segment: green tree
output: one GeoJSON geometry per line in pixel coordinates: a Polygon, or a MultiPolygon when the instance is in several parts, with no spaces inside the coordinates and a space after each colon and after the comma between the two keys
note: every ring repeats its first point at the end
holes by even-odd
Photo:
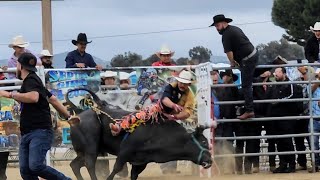
{"type": "Polygon", "coordinates": [[[264,64],[272,62],[278,55],[280,55],[288,60],[290,60],[303,59],[304,57],[303,48],[300,46],[296,44],[292,44],[287,41],[287,40],[283,38],[279,41],[272,41],[267,44],[261,44],[257,46],[257,47],[259,51],[259,62],[260,64],[264,64]]]}
{"type": "Polygon", "coordinates": [[[136,53],[133,53],[129,51],[130,52],[126,52],[123,54],[119,54],[112,58],[111,62],[111,66],[114,67],[122,67],[139,66],[142,62],[142,56],[136,53]]]}
{"type": "Polygon", "coordinates": [[[198,60],[199,62],[200,63],[209,62],[212,55],[212,54],[211,50],[208,49],[202,46],[197,46],[189,50],[189,55],[192,61],[193,60],[198,60]]]}
{"type": "Polygon", "coordinates": [[[320,14],[320,0],[274,0],[272,11],[272,20],[274,24],[283,28],[284,28],[287,33],[282,36],[289,41],[296,42],[300,45],[305,45],[305,42],[311,34],[309,30],[310,25],[311,27],[315,22],[319,20],[320,14]]]}
{"type": "Polygon", "coordinates": [[[187,65],[189,61],[189,59],[187,58],[181,57],[177,59],[176,62],[177,65],[187,65]]]}
{"type": "Polygon", "coordinates": [[[141,66],[151,66],[152,64],[153,63],[158,61],[161,59],[155,54],[152,55],[146,59],[142,61],[141,66]]]}

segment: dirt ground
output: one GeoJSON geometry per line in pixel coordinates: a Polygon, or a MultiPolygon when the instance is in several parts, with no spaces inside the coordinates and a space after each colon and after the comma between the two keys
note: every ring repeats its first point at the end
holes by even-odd
{"type": "MultiPolygon", "coordinates": [[[[191,171],[191,166],[183,166],[179,165],[179,170],[183,171],[181,174],[172,176],[173,175],[162,175],[158,164],[150,164],[145,171],[141,174],[139,179],[144,180],[187,180],[202,179],[207,180],[205,179],[224,180],[281,180],[320,180],[320,173],[311,174],[305,171],[289,174],[279,174],[275,175],[268,172],[262,172],[257,174],[245,175],[235,175],[215,176],[211,178],[203,178],[192,176],[191,171]]],[[[68,163],[59,163],[55,168],[69,176],[74,179],[73,173],[68,163]]],[[[21,180],[18,168],[8,167],[7,172],[8,180],[21,180]]],[[[85,180],[90,180],[89,176],[85,168],[82,168],[81,171],[83,175],[85,180]]],[[[115,178],[119,180],[121,178],[115,178]]]]}

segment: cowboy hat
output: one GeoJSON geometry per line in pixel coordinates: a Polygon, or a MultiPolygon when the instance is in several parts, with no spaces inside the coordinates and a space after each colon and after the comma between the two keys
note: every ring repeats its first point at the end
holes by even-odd
{"type": "Polygon", "coordinates": [[[288,64],[288,61],[284,58],[282,56],[278,55],[273,61],[272,63],[276,65],[284,64],[288,64]]]}
{"type": "Polygon", "coordinates": [[[229,23],[233,21],[231,18],[227,18],[222,14],[218,14],[220,15],[215,15],[213,18],[213,25],[212,23],[209,27],[213,26],[217,23],[221,22],[225,22],[229,23]]]}
{"type": "Polygon", "coordinates": [[[238,76],[234,74],[232,70],[230,69],[226,70],[225,69],[225,72],[222,72],[224,71],[220,72],[220,77],[222,80],[223,76],[227,76],[232,77],[234,82],[238,80],[238,76]]]}
{"type": "Polygon", "coordinates": [[[117,75],[117,73],[112,71],[107,71],[100,73],[100,75],[101,78],[116,77],[117,75]]]}
{"type": "Polygon", "coordinates": [[[87,37],[85,33],[79,33],[77,39],[78,40],[72,40],[72,44],[77,45],[77,43],[81,43],[79,42],[83,43],[88,44],[92,42],[93,41],[89,41],[88,42],[87,37]]]}
{"type": "Polygon", "coordinates": [[[192,83],[193,79],[192,77],[193,77],[192,73],[189,71],[184,70],[182,71],[181,71],[178,77],[175,77],[177,81],[182,82],[180,83],[188,84],[192,83]]]}
{"type": "Polygon", "coordinates": [[[163,47],[159,50],[161,51],[156,52],[156,54],[160,59],[160,55],[166,55],[171,54],[169,55],[173,56],[175,52],[170,50],[167,46],[161,46],[163,47]]]}
{"type": "Polygon", "coordinates": [[[130,74],[125,72],[120,72],[120,78],[119,76],[120,81],[123,80],[129,80],[130,78],[130,74]]]}
{"type": "Polygon", "coordinates": [[[54,55],[50,54],[49,50],[42,50],[40,54],[39,55],[40,58],[45,57],[51,57],[54,55]]]}
{"type": "Polygon", "coordinates": [[[316,22],[314,26],[315,27],[310,26],[310,30],[313,31],[320,31],[320,22],[316,22]]]}
{"type": "Polygon", "coordinates": [[[17,46],[23,48],[24,48],[28,46],[29,46],[29,42],[26,42],[23,37],[24,36],[18,35],[20,36],[17,36],[12,39],[12,43],[7,46],[10,48],[14,48],[12,47],[17,46]]]}

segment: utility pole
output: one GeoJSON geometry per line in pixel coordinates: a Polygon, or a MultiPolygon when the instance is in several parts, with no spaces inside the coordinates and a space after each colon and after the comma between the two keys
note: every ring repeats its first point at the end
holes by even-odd
{"type": "Polygon", "coordinates": [[[41,4],[42,10],[42,43],[43,49],[47,49],[48,50],[53,54],[53,49],[52,32],[52,13],[51,4],[51,0],[42,0],[41,4]]]}

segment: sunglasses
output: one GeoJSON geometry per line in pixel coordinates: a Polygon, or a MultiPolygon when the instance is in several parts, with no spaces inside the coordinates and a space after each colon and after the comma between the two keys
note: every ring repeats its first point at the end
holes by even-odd
{"type": "Polygon", "coordinates": [[[13,46],[13,48],[17,48],[22,49],[22,47],[17,46],[13,46]]]}

